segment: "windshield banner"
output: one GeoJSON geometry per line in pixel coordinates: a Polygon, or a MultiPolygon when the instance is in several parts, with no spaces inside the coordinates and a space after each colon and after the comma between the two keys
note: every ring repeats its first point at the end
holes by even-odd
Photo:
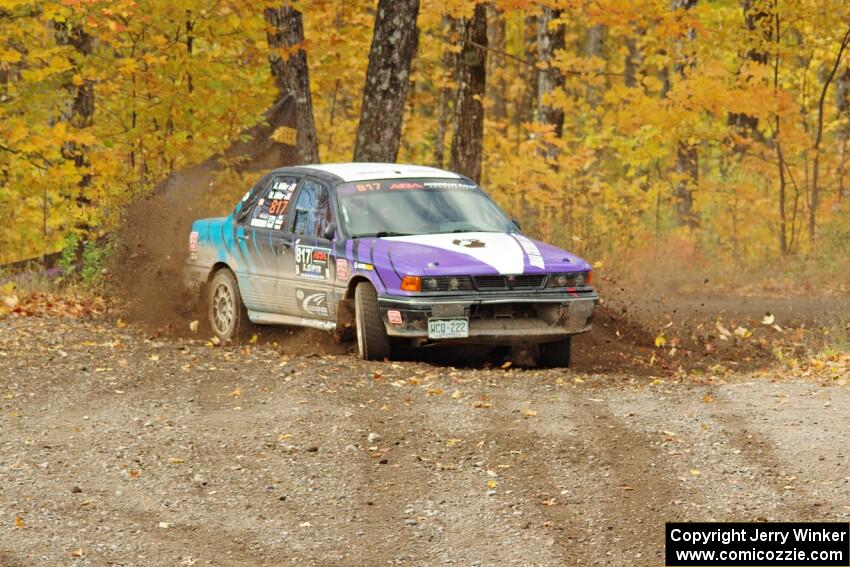
{"type": "Polygon", "coordinates": [[[476,185],[464,179],[452,179],[439,178],[435,179],[392,179],[345,183],[337,186],[337,194],[342,197],[379,192],[392,192],[425,190],[448,191],[459,191],[463,192],[474,191],[478,189],[476,185]]]}

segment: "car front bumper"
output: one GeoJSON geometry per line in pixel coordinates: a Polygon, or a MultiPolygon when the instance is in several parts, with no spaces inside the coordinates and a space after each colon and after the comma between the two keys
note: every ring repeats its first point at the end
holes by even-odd
{"type": "Polygon", "coordinates": [[[593,290],[588,289],[574,293],[540,293],[517,295],[449,295],[414,297],[383,296],[378,299],[383,320],[389,336],[399,338],[407,338],[420,343],[428,341],[428,320],[432,318],[446,319],[462,317],[469,319],[469,337],[457,339],[439,339],[439,342],[497,344],[545,343],[559,340],[569,336],[589,331],[599,295],[593,290]]]}

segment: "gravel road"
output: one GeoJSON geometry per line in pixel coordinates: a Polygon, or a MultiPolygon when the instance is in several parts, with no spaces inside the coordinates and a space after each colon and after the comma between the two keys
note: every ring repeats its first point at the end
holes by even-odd
{"type": "Polygon", "coordinates": [[[59,565],[637,565],[663,565],[663,522],[675,520],[850,520],[850,390],[845,379],[826,383],[773,374],[673,377],[583,374],[570,371],[464,368],[419,362],[365,363],[348,354],[300,356],[274,344],[217,349],[195,339],[151,339],[135,327],[119,328],[110,319],[75,320],[35,317],[0,320],[0,566],[59,565]]]}

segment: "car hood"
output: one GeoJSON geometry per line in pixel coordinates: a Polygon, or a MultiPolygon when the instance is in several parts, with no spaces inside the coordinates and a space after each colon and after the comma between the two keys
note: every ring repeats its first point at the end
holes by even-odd
{"type": "Polygon", "coordinates": [[[590,266],[582,259],[566,251],[515,233],[472,232],[357,239],[359,251],[357,255],[363,262],[368,257],[378,270],[391,271],[397,276],[410,275],[432,276],[445,275],[469,275],[530,274],[589,270],[590,266]],[[369,252],[365,254],[364,245],[368,247],[369,252]]]}

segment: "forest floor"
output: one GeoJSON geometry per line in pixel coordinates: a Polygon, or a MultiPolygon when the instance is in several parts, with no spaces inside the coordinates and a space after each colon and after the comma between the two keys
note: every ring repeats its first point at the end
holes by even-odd
{"type": "MultiPolygon", "coordinates": [[[[604,310],[593,333],[577,342],[575,369],[525,369],[499,361],[458,366],[451,354],[416,353],[399,362],[362,362],[345,348],[308,332],[296,340],[283,331],[267,333],[255,344],[216,348],[199,336],[177,336],[123,322],[94,304],[57,302],[41,312],[25,300],[0,326],[0,566],[74,565],[662,565],[665,521],[850,520],[850,393],[847,354],[833,352],[813,360],[790,342],[774,343],[775,328],[745,314],[706,319],[708,330],[662,321],[645,337],[604,310]],[[776,356],[800,356],[800,364],[779,363],[776,356]],[[652,344],[663,333],[665,345],[652,344]]],[[[799,335],[782,320],[781,336],[799,335]]]]}

